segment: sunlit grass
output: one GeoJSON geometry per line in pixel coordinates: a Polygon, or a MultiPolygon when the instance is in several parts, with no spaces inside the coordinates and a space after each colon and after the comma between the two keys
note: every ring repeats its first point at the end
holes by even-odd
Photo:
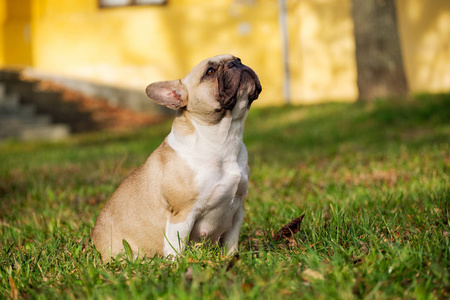
{"type": "Polygon", "coordinates": [[[37,298],[117,298],[150,299],[159,297],[171,299],[197,298],[222,299],[341,299],[360,298],[377,299],[394,298],[445,299],[450,297],[450,97],[446,95],[423,95],[414,100],[369,104],[326,104],[302,107],[252,108],[248,120],[244,138],[249,151],[251,178],[245,218],[241,233],[239,258],[226,258],[216,246],[196,245],[174,261],[157,258],[131,262],[125,256],[107,265],[102,263],[89,238],[89,232],[100,209],[121,181],[159,145],[170,129],[170,122],[147,129],[117,134],[105,132],[76,136],[59,143],[23,143],[8,141],[0,145],[0,297],[37,298]],[[305,213],[301,230],[289,241],[274,244],[270,237],[287,222],[305,213]]]}

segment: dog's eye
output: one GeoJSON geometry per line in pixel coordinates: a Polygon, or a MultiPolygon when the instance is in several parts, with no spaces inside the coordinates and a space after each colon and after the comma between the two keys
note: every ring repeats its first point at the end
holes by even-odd
{"type": "Polygon", "coordinates": [[[206,74],[207,75],[212,75],[217,71],[213,68],[211,67],[207,69],[206,74]]]}

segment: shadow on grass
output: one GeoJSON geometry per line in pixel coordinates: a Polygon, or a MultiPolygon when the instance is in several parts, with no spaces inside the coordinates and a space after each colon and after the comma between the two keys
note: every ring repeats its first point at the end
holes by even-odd
{"type": "MultiPolygon", "coordinates": [[[[248,149],[251,168],[256,167],[257,162],[265,162],[289,168],[298,166],[303,163],[310,164],[314,170],[343,154],[348,158],[359,153],[384,156],[392,152],[398,152],[403,147],[414,149],[450,142],[450,94],[439,95],[422,95],[407,101],[381,101],[370,104],[352,104],[332,103],[309,106],[292,106],[251,109],[247,122],[244,139],[248,149]]],[[[100,199],[111,192],[133,169],[144,163],[149,154],[161,143],[170,130],[171,120],[150,128],[120,133],[112,133],[104,132],[80,135],[60,143],[12,143],[0,146],[0,197],[11,201],[25,202],[29,194],[45,198],[43,191],[56,191],[64,197],[64,190],[74,190],[83,199],[100,199]]],[[[298,172],[287,186],[297,183],[303,179],[297,177],[303,174],[298,172]]],[[[311,180],[304,175],[305,186],[311,180]]]]}
{"type": "Polygon", "coordinates": [[[379,101],[369,104],[354,103],[350,104],[324,104],[312,106],[292,106],[272,108],[255,109],[250,112],[244,137],[250,155],[267,162],[292,163],[308,157],[327,157],[350,152],[365,152],[378,153],[397,149],[403,146],[416,148],[426,144],[448,143],[450,138],[450,94],[440,94],[436,95],[420,95],[411,100],[399,101],[379,101]]]}

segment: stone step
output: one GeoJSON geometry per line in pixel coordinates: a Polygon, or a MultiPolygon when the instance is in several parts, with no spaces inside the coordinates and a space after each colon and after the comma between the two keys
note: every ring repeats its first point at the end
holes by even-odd
{"type": "Polygon", "coordinates": [[[1,82],[0,83],[0,102],[1,100],[6,94],[6,88],[5,83],[1,82]]]}
{"type": "Polygon", "coordinates": [[[8,94],[15,93],[21,95],[21,96],[26,95],[31,95],[36,92],[40,92],[39,91],[37,87],[39,83],[32,81],[10,81],[8,82],[4,82],[6,87],[5,89],[5,93],[8,94]]]}
{"type": "Polygon", "coordinates": [[[64,138],[70,135],[70,130],[69,126],[62,124],[51,124],[51,120],[50,116],[31,116],[27,118],[21,116],[16,117],[10,117],[6,119],[0,119],[0,140],[7,138],[18,138],[22,140],[36,140],[40,139],[47,140],[56,140],[64,138]]]}
{"type": "Polygon", "coordinates": [[[48,114],[52,116],[55,122],[61,122],[67,121],[69,122],[74,119],[83,119],[83,116],[86,115],[85,119],[89,119],[89,113],[85,113],[81,112],[78,103],[74,102],[61,101],[59,93],[55,92],[41,92],[28,96],[22,96],[20,100],[21,103],[35,105],[37,113],[48,114]]]}
{"type": "Polygon", "coordinates": [[[69,124],[74,121],[72,116],[77,108],[75,103],[61,102],[61,96],[59,92],[46,92],[38,89],[39,81],[25,81],[21,79],[18,72],[10,71],[5,71],[0,71],[0,140],[8,138],[17,138],[21,140],[36,140],[40,139],[51,140],[57,140],[68,136],[71,132],[69,124]],[[51,124],[59,121],[67,122],[68,124],[51,124]],[[58,120],[55,121],[55,115],[58,120]]]}
{"type": "Polygon", "coordinates": [[[144,121],[143,112],[151,112],[155,115],[168,115],[160,111],[161,107],[148,100],[144,92],[94,84],[90,82],[85,82],[69,80],[69,84],[58,83],[58,80],[47,80],[15,70],[0,70],[0,120],[15,119],[19,116],[25,116],[31,119],[33,115],[47,115],[51,117],[52,124],[64,124],[69,127],[71,133],[101,130],[108,128],[117,128],[117,124],[126,126],[127,122],[141,125],[151,120],[144,121]],[[137,122],[132,122],[132,110],[141,117],[137,122]],[[35,108],[17,109],[16,106],[21,107],[25,105],[30,105],[35,108]],[[13,94],[17,95],[14,99],[4,96],[13,94]],[[1,105],[4,101],[9,104],[1,105]]]}
{"type": "Polygon", "coordinates": [[[9,106],[18,106],[20,102],[20,98],[18,94],[13,93],[11,94],[0,95],[0,105],[9,106]]]}
{"type": "Polygon", "coordinates": [[[18,105],[20,104],[15,104],[15,105],[10,103],[6,104],[0,102],[0,120],[9,118],[10,117],[18,117],[16,116],[30,117],[34,116],[36,114],[36,110],[35,106],[28,104],[18,105]]]}
{"type": "Polygon", "coordinates": [[[12,70],[4,69],[0,71],[0,80],[3,81],[20,81],[20,72],[17,70],[12,70]]]}
{"type": "Polygon", "coordinates": [[[69,126],[62,124],[54,124],[50,125],[45,125],[27,128],[22,131],[20,135],[20,139],[25,141],[38,140],[48,140],[55,141],[60,140],[66,138],[70,135],[70,130],[69,126]]]}
{"type": "Polygon", "coordinates": [[[70,136],[70,129],[67,125],[61,124],[30,124],[26,125],[22,124],[20,127],[16,127],[15,131],[10,131],[6,132],[0,129],[0,141],[9,138],[16,138],[27,141],[34,140],[58,140],[70,136]]]}
{"type": "Polygon", "coordinates": [[[35,126],[50,125],[51,123],[51,118],[48,116],[35,116],[30,118],[16,117],[11,117],[7,119],[0,119],[0,137],[13,136],[17,136],[23,130],[27,128],[35,126]]]}
{"type": "Polygon", "coordinates": [[[25,124],[29,124],[35,122],[39,124],[47,124],[52,123],[52,119],[50,116],[46,115],[36,115],[30,106],[30,110],[22,110],[15,114],[0,115],[0,126],[6,126],[9,124],[13,125],[16,124],[24,123],[25,124]]]}

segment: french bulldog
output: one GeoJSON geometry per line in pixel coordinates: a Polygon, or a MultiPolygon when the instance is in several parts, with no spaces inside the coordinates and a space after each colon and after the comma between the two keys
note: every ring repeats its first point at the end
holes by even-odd
{"type": "Polygon", "coordinates": [[[170,133],[156,150],[152,153],[144,164],[133,171],[121,184],[100,212],[91,233],[91,238],[103,261],[108,261],[124,250],[124,239],[133,251],[133,258],[158,255],[166,257],[173,257],[182,252],[187,244],[199,242],[203,240],[216,243],[225,248],[226,253],[230,254],[238,250],[239,233],[244,217],[244,200],[247,194],[249,177],[248,156],[243,140],[244,122],[252,102],[257,99],[261,91],[261,85],[257,75],[252,69],[241,63],[240,59],[231,55],[221,55],[201,61],[183,80],[163,81],[150,84],[146,89],[147,96],[156,103],[177,111],[170,133]]]}

